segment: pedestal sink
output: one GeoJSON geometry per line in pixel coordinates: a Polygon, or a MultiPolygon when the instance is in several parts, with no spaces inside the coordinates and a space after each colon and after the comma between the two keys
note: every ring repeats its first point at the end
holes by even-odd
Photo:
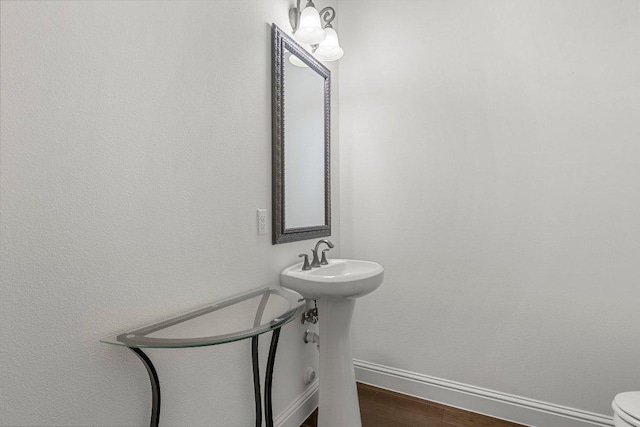
{"type": "Polygon", "coordinates": [[[306,271],[302,270],[303,263],[298,263],[283,270],[280,277],[282,286],[296,291],[307,299],[316,299],[318,305],[320,333],[319,402],[318,427],[361,427],[361,423],[350,339],[351,321],[356,299],[377,289],[383,283],[384,269],[378,263],[359,260],[336,259],[321,267],[306,271]]]}

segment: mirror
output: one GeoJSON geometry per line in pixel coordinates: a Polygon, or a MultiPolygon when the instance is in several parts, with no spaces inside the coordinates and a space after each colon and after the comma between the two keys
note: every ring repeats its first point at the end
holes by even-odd
{"type": "Polygon", "coordinates": [[[331,235],[330,170],[330,71],[301,46],[274,24],[272,28],[273,56],[272,114],[273,140],[273,244],[283,243],[327,236],[331,235]]]}

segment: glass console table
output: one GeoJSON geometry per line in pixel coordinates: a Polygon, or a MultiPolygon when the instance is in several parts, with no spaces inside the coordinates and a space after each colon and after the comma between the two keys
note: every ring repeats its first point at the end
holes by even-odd
{"type": "Polygon", "coordinates": [[[150,427],[158,427],[160,412],[160,386],[157,373],[150,359],[141,349],[146,348],[180,348],[216,345],[251,338],[255,406],[257,427],[262,426],[262,412],[258,352],[258,336],[269,331],[273,331],[265,375],[265,418],[267,427],[273,427],[272,399],[272,379],[276,350],[281,327],[301,314],[305,307],[305,300],[297,293],[286,289],[271,287],[264,287],[240,294],[156,323],[135,329],[101,340],[101,342],[126,347],[135,353],[143,363],[149,375],[152,392],[152,406],[150,427]]]}

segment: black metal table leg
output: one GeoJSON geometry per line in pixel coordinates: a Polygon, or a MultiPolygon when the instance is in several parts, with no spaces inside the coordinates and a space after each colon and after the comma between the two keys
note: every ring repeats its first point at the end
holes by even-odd
{"type": "Polygon", "coordinates": [[[150,427],[158,427],[160,412],[160,389],[158,375],[151,361],[145,353],[138,348],[127,347],[138,356],[145,366],[151,382],[152,396],[152,407],[150,423],[150,427]]]}
{"type": "Polygon", "coordinates": [[[252,338],[252,357],[253,371],[254,393],[255,405],[256,419],[255,423],[256,427],[262,427],[262,418],[261,395],[259,368],[258,347],[259,339],[257,335],[252,338]]]}
{"type": "MultiPolygon", "coordinates": [[[[276,352],[281,328],[273,329],[271,342],[268,356],[265,377],[265,415],[266,427],[274,427],[272,404],[272,388],[273,372],[276,352]]],[[[127,347],[137,355],[144,365],[148,373],[150,379],[152,392],[152,406],[150,422],[150,427],[158,427],[159,423],[161,397],[160,390],[159,379],[156,371],[150,359],[141,349],[132,347],[127,347]]],[[[262,409],[258,351],[258,336],[252,337],[252,356],[255,404],[256,416],[256,427],[262,427],[262,409]]]]}
{"type": "Polygon", "coordinates": [[[272,385],[273,371],[278,341],[281,328],[278,328],[273,330],[271,342],[268,357],[265,379],[265,411],[266,427],[274,427],[272,405],[272,385]]]}

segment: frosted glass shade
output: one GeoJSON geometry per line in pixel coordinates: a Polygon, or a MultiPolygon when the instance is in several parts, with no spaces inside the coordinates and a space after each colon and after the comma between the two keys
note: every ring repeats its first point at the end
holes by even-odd
{"type": "Polygon", "coordinates": [[[295,66],[300,67],[308,67],[308,65],[295,55],[294,54],[290,54],[289,57],[289,62],[295,66]]]}
{"type": "Polygon", "coordinates": [[[294,35],[297,40],[303,43],[312,44],[317,44],[324,40],[326,36],[326,32],[322,28],[319,13],[313,6],[307,6],[302,12],[300,19],[299,29],[296,31],[294,35]]]}
{"type": "Polygon", "coordinates": [[[337,60],[342,57],[344,53],[343,49],[339,45],[339,43],[337,34],[333,28],[325,28],[326,38],[320,43],[317,49],[314,54],[319,59],[325,61],[333,61],[337,60]]]}

